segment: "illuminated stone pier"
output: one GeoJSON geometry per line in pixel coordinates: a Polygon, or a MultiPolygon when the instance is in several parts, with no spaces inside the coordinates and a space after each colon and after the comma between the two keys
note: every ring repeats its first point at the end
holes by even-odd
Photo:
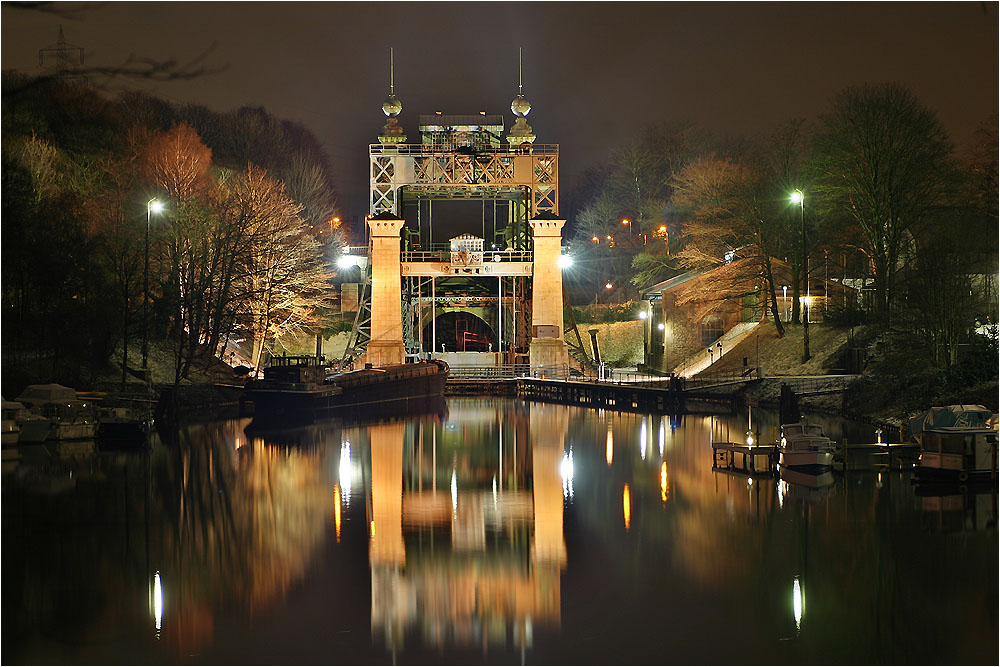
{"type": "Polygon", "coordinates": [[[371,336],[363,362],[377,366],[403,363],[405,354],[401,316],[400,231],[405,223],[386,212],[369,220],[371,239],[371,336]]]}
{"type": "Polygon", "coordinates": [[[532,302],[532,336],[529,349],[529,362],[533,370],[543,370],[548,367],[562,367],[568,364],[568,348],[563,336],[563,294],[561,269],[559,262],[561,251],[561,230],[566,221],[547,215],[544,219],[532,219],[530,223],[532,230],[534,262],[532,280],[533,291],[532,302]]]}

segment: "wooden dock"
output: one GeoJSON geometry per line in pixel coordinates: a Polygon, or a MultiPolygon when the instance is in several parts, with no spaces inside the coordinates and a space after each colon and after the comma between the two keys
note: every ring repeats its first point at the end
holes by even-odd
{"type": "Polygon", "coordinates": [[[915,443],[848,443],[845,439],[838,447],[834,457],[834,470],[870,470],[893,469],[901,470],[912,468],[918,460],[919,454],[919,445],[915,443]]]}
{"type": "Polygon", "coordinates": [[[748,445],[736,443],[718,442],[712,443],[713,455],[713,470],[730,471],[748,475],[763,474],[774,474],[778,458],[778,448],[775,444],[767,445],[748,445]]]}
{"type": "MultiPolygon", "coordinates": [[[[865,443],[849,444],[844,441],[835,452],[832,470],[839,471],[883,470],[889,468],[898,470],[911,468],[916,462],[919,454],[919,446],[914,443],[865,443]]],[[[779,459],[779,447],[775,444],[750,446],[740,443],[716,442],[712,444],[713,454],[713,470],[749,475],[773,474],[779,459]]]]}

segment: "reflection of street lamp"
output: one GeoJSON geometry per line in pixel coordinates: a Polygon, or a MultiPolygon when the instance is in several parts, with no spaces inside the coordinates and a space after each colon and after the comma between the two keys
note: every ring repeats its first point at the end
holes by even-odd
{"type": "Polygon", "coordinates": [[[143,308],[143,328],[142,351],[142,367],[145,371],[148,367],[148,283],[149,261],[149,242],[150,218],[152,213],[161,213],[164,207],[162,203],[153,198],[147,202],[147,221],[145,233],[145,251],[143,295],[144,295],[143,308]]]}
{"type": "MultiPolygon", "coordinates": [[[[802,247],[802,270],[804,287],[800,297],[804,294],[808,294],[808,258],[806,246],[806,232],[804,222],[804,194],[799,190],[794,190],[790,196],[790,201],[794,204],[798,204],[800,208],[801,239],[802,247]]],[[[807,362],[810,358],[809,339],[809,324],[808,303],[803,298],[802,303],[803,325],[803,363],[807,362]]]]}

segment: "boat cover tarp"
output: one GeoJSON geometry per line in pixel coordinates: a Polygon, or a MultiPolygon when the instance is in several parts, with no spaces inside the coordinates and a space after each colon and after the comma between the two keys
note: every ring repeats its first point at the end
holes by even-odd
{"type": "Polygon", "coordinates": [[[58,384],[42,384],[40,385],[30,385],[15,399],[20,403],[31,406],[37,406],[49,403],[74,402],[77,398],[75,390],[58,384]]]}
{"type": "Polygon", "coordinates": [[[980,405],[951,405],[943,407],[933,407],[922,415],[910,420],[910,433],[915,434],[928,430],[942,428],[986,428],[988,423],[992,416],[992,411],[980,405]]]}

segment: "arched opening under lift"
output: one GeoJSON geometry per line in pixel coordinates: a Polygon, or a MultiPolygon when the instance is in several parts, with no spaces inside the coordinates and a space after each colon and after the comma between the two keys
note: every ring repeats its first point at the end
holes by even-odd
{"type": "MultiPolygon", "coordinates": [[[[465,311],[450,311],[439,314],[436,319],[436,328],[437,352],[493,352],[499,349],[497,337],[493,327],[475,314],[465,311]]],[[[432,333],[435,323],[429,321],[423,328],[423,341],[424,351],[430,351],[432,333]]]]}

